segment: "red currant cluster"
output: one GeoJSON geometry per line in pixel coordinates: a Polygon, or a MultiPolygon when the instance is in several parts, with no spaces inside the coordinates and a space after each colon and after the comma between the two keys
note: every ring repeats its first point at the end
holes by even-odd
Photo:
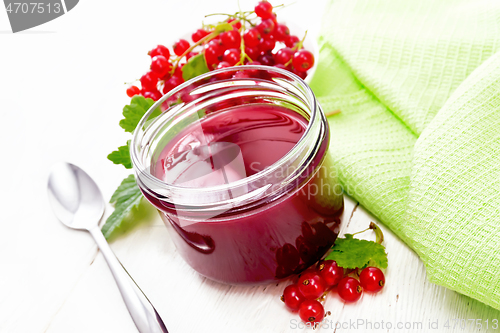
{"type": "MultiPolygon", "coordinates": [[[[328,291],[337,286],[338,295],[346,302],[355,302],[361,297],[363,290],[375,293],[381,290],[385,283],[385,278],[383,273],[379,268],[373,267],[367,267],[363,269],[359,275],[359,280],[345,273],[343,268],[338,266],[336,262],[332,260],[319,261],[315,268],[308,269],[300,275],[297,282],[285,288],[281,299],[290,310],[299,312],[299,315],[304,322],[314,324],[321,322],[325,315],[325,310],[321,302],[325,300],[328,291]]],[[[358,272],[356,270],[348,273],[358,272]]]]}
{"type": "Polygon", "coordinates": [[[156,101],[171,90],[184,82],[183,67],[191,58],[201,54],[209,71],[219,69],[246,64],[272,66],[291,71],[304,79],[307,75],[307,71],[314,65],[314,57],[311,52],[303,48],[303,41],[296,36],[290,34],[289,28],[284,24],[277,22],[277,16],[273,11],[273,7],[268,1],[262,0],[255,6],[254,11],[240,12],[233,14],[224,14],[228,18],[217,25],[208,25],[195,31],[191,37],[193,44],[182,38],[174,44],[172,48],[175,55],[171,57],[170,49],[160,44],[149,52],[151,59],[150,70],[140,78],[142,90],[134,84],[127,89],[127,96],[141,95],[156,101]]]}

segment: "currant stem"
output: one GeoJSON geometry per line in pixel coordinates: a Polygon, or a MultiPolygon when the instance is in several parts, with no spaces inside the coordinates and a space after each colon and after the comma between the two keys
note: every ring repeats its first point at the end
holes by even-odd
{"type": "Polygon", "coordinates": [[[248,25],[249,23],[251,27],[255,27],[256,26],[252,21],[245,17],[239,17],[239,19],[244,21],[248,23],[248,25]]]}
{"type": "MultiPolygon", "coordinates": [[[[291,51],[296,51],[300,49],[302,46],[305,39],[307,35],[307,31],[306,31],[301,41],[298,42],[295,46],[291,48],[293,50],[291,51]]],[[[288,67],[293,61],[293,56],[288,62],[283,65],[286,67],[288,67]]]]}
{"type": "Polygon", "coordinates": [[[371,229],[370,227],[361,231],[359,231],[355,233],[352,234],[353,237],[354,235],[362,233],[371,229]]]}
{"type": "Polygon", "coordinates": [[[376,235],[376,242],[381,245],[384,240],[384,236],[382,231],[374,222],[370,222],[369,229],[375,230],[374,231],[376,235]]]}
{"type": "MultiPolygon", "coordinates": [[[[170,72],[170,75],[174,75],[173,74],[177,68],[180,61],[183,57],[184,57],[196,47],[209,41],[216,37],[224,31],[218,31],[216,30],[201,39],[197,42],[192,45],[181,55],[174,60],[175,63],[170,72]]],[[[231,25],[231,26],[237,22],[238,21],[234,21],[227,24],[231,25]]]]}
{"type": "Polygon", "coordinates": [[[292,50],[296,51],[302,48],[303,43],[307,35],[308,31],[306,30],[303,37],[292,49],[292,50]]]}
{"type": "Polygon", "coordinates": [[[281,9],[294,4],[297,2],[293,2],[286,5],[284,4],[277,5],[275,6],[273,6],[273,10],[278,8],[281,9]]]}
{"type": "MultiPolygon", "coordinates": [[[[240,61],[235,65],[242,64],[240,65],[244,64],[244,61],[246,57],[251,58],[247,56],[245,50],[245,44],[243,36],[241,36],[240,47],[240,61]]],[[[241,27],[240,35],[244,35],[243,34],[245,30],[245,26],[243,23],[241,27]]],[[[242,17],[243,13],[240,8],[239,14],[240,14],[242,17]]]]}
{"type": "Polygon", "coordinates": [[[233,18],[235,19],[244,21],[248,23],[253,27],[255,27],[255,24],[248,19],[247,16],[252,14],[254,12],[252,11],[249,11],[245,12],[241,12],[233,14],[221,13],[216,13],[205,15],[205,17],[208,17],[218,15],[223,15],[228,17],[229,18],[233,18]]]}
{"type": "Polygon", "coordinates": [[[326,300],[326,296],[327,296],[329,290],[325,291],[320,297],[319,296],[317,300],[320,302],[324,302],[326,300]]]}
{"type": "Polygon", "coordinates": [[[220,13],[210,13],[212,14],[208,14],[203,17],[217,16],[220,15],[224,15],[230,17],[234,17],[235,15],[236,14],[220,13]]]}

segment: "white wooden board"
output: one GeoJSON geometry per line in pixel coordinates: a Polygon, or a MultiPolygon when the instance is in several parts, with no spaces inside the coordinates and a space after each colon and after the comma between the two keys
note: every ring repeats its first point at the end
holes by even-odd
{"type": "MultiPolygon", "coordinates": [[[[210,1],[117,1],[84,0],[65,16],[24,33],[11,34],[5,11],[0,10],[0,92],[2,159],[0,170],[3,176],[0,194],[0,333],[136,332],[104,260],[88,234],[66,229],[51,214],[46,195],[46,180],[51,164],[65,160],[80,165],[96,179],[108,199],[128,171],[107,161],[105,156],[129,138],[118,126],[122,106],[127,102],[124,83],[138,77],[148,66],[147,50],[159,43],[171,44],[176,37],[196,28],[205,14],[213,12],[235,12],[238,3],[232,0],[210,1]]],[[[279,298],[286,283],[246,287],[221,285],[202,278],[179,257],[160,219],[156,218],[151,224],[142,225],[133,232],[113,243],[112,248],[134,278],[158,309],[171,332],[298,332],[311,330],[293,329],[293,320],[298,321],[298,316],[287,311],[279,298]]],[[[378,329],[373,332],[477,332],[469,327],[432,330],[426,325],[437,320],[440,325],[455,318],[488,320],[500,319],[500,313],[478,302],[428,282],[425,277],[425,270],[417,256],[384,227],[389,258],[386,288],[378,295],[366,295],[356,304],[345,305],[333,295],[325,303],[332,321],[343,323],[360,320],[390,323],[423,322],[423,329],[378,329]]],[[[279,12],[279,17],[313,29],[319,24],[323,1],[300,0],[279,12]]],[[[354,232],[365,228],[373,218],[348,198],[342,231],[354,232]]],[[[363,332],[371,330],[350,328],[324,328],[320,332],[363,332]]],[[[240,0],[241,8],[252,8],[256,1],[240,0]]]]}

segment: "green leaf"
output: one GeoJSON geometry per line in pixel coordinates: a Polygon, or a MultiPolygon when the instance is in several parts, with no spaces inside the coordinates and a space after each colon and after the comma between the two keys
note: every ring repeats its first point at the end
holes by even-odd
{"type": "Polygon", "coordinates": [[[385,252],[385,247],[373,241],[354,239],[352,234],[346,234],[344,238],[337,238],[330,254],[324,260],[335,260],[340,267],[351,269],[358,268],[363,268],[369,265],[376,266],[382,268],[387,268],[388,263],[387,256],[385,252]]]}
{"type": "Polygon", "coordinates": [[[182,67],[182,75],[184,80],[186,81],[190,79],[205,73],[209,72],[209,69],[206,63],[203,53],[202,53],[190,58],[186,64],[182,67]]]}
{"type": "Polygon", "coordinates": [[[127,145],[118,147],[118,150],[111,153],[106,157],[115,164],[122,164],[126,169],[130,169],[132,168],[132,164],[130,156],[129,147],[131,140],[127,141],[127,145]]]}
{"type": "MultiPolygon", "coordinates": [[[[123,109],[123,114],[125,118],[120,121],[120,125],[126,132],[133,132],[144,115],[155,102],[151,99],[136,95],[131,100],[130,105],[126,105],[123,109]]],[[[125,168],[130,169],[132,168],[132,164],[130,156],[130,139],[125,146],[121,146],[115,151],[109,154],[107,158],[115,164],[122,164],[125,168]]],[[[148,119],[149,121],[161,114],[160,108],[157,108],[148,119]]]]}
{"type": "Polygon", "coordinates": [[[219,32],[220,33],[233,30],[233,26],[230,24],[226,22],[225,22],[218,24],[215,28],[215,32],[219,32]]]}
{"type": "Polygon", "coordinates": [[[123,180],[110,199],[110,203],[115,206],[115,210],[108,218],[102,228],[102,232],[107,239],[109,239],[115,231],[121,227],[123,222],[132,211],[138,208],[142,198],[142,193],[136,183],[134,175],[130,175],[123,180]]]}
{"type": "MultiPolygon", "coordinates": [[[[119,125],[127,132],[133,132],[144,115],[155,102],[155,101],[149,98],[145,98],[142,96],[136,95],[131,99],[130,105],[126,105],[123,109],[123,115],[125,118],[120,121],[119,125]]],[[[161,112],[158,107],[151,116],[151,118],[159,115],[161,112]]]]}

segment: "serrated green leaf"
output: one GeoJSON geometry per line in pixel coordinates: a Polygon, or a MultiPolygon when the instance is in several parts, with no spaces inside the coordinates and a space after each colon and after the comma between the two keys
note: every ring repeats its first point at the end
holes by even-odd
{"type": "Polygon", "coordinates": [[[134,175],[131,175],[123,180],[110,199],[110,203],[115,206],[115,210],[108,218],[102,228],[102,232],[107,239],[111,237],[114,232],[120,227],[125,219],[130,213],[133,210],[138,208],[142,198],[142,193],[136,183],[134,175]]]}
{"type": "Polygon", "coordinates": [[[375,242],[371,241],[355,239],[352,234],[346,234],[344,238],[337,238],[330,254],[324,259],[329,260],[335,260],[340,267],[351,269],[358,268],[363,268],[369,265],[381,268],[387,268],[388,263],[387,256],[385,252],[385,247],[375,242]]]}
{"type": "MultiPolygon", "coordinates": [[[[145,98],[139,95],[135,95],[131,100],[130,104],[125,106],[123,109],[123,115],[125,118],[120,121],[119,124],[126,132],[133,132],[144,115],[155,102],[155,101],[149,98],[145,98]]],[[[158,107],[151,116],[151,118],[159,115],[161,112],[158,107]]]]}
{"type": "Polygon", "coordinates": [[[205,57],[204,57],[203,53],[202,53],[190,58],[186,64],[182,67],[182,75],[184,80],[187,81],[190,79],[205,73],[209,72],[209,69],[206,63],[205,57]]]}
{"type": "Polygon", "coordinates": [[[130,169],[132,168],[132,164],[129,149],[130,141],[131,140],[127,141],[127,145],[118,147],[118,150],[114,151],[107,156],[107,158],[115,164],[122,164],[126,169],[130,169]]]}

